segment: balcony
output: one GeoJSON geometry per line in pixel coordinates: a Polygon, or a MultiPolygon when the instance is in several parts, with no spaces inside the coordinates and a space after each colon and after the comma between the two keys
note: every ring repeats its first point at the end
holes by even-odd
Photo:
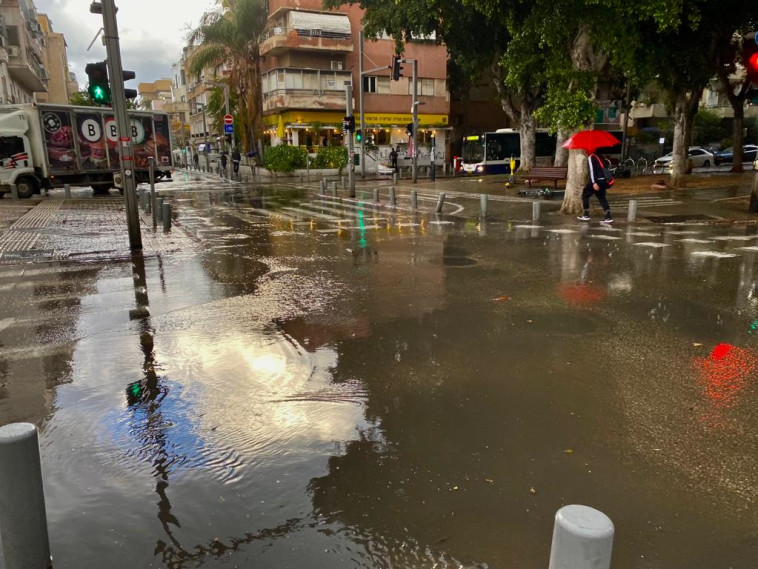
{"type": "Polygon", "coordinates": [[[345,110],[345,90],[328,90],[285,88],[263,93],[263,112],[276,111],[281,111],[289,109],[316,110],[345,110]]]}
{"type": "Polygon", "coordinates": [[[7,68],[11,78],[23,87],[23,89],[29,92],[37,92],[46,91],[48,78],[47,73],[31,54],[22,52],[22,48],[15,46],[8,46],[5,50],[8,56],[7,68]]]}
{"type": "Polygon", "coordinates": [[[347,53],[355,51],[351,35],[347,33],[316,29],[291,28],[275,27],[263,34],[259,47],[261,55],[279,55],[290,50],[306,50],[347,53]]]}

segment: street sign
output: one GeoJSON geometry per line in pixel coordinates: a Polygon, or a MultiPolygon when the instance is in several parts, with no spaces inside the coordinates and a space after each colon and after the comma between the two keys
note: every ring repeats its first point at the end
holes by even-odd
{"type": "Polygon", "coordinates": [[[228,114],[224,116],[224,124],[227,125],[232,125],[234,120],[232,115],[228,114]]]}
{"type": "Polygon", "coordinates": [[[234,125],[232,124],[224,124],[224,134],[233,134],[234,132],[234,125]]]}

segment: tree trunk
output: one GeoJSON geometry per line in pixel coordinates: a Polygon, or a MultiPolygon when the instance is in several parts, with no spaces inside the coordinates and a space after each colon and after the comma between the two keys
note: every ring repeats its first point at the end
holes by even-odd
{"type": "Polygon", "coordinates": [[[555,158],[554,161],[554,166],[566,167],[569,157],[569,150],[562,146],[571,134],[563,130],[559,130],[557,134],[555,158]]]}
{"type": "Polygon", "coordinates": [[[521,108],[520,139],[520,143],[521,159],[519,168],[519,172],[523,173],[527,172],[536,165],[536,125],[532,111],[527,103],[522,103],[521,108]]]}
{"type": "Polygon", "coordinates": [[[561,208],[561,213],[568,214],[577,214],[582,213],[583,209],[581,201],[581,195],[584,187],[589,179],[589,167],[586,154],[581,150],[572,150],[568,152],[568,169],[564,199],[561,208]]]}
{"type": "Polygon", "coordinates": [[[743,149],[744,137],[743,133],[744,123],[744,105],[740,105],[734,108],[733,143],[733,159],[731,172],[738,173],[744,172],[743,165],[743,149]]]}
{"type": "Polygon", "coordinates": [[[686,94],[682,93],[677,95],[674,110],[674,133],[672,157],[671,186],[677,188],[684,187],[688,160],[688,151],[686,135],[686,94]]]}

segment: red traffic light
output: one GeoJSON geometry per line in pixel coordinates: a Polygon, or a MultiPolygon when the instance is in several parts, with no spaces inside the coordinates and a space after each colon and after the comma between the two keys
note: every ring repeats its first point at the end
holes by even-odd
{"type": "Polygon", "coordinates": [[[758,84],[758,45],[755,32],[754,32],[743,37],[742,61],[745,68],[748,79],[754,84],[758,84]]]}

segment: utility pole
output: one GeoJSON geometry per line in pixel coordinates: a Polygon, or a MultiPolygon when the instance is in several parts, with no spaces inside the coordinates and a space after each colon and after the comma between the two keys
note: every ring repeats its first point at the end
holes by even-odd
{"type": "Polygon", "coordinates": [[[363,135],[361,136],[360,147],[361,177],[365,179],[366,172],[365,169],[365,140],[366,136],[364,106],[364,83],[363,79],[364,73],[364,33],[362,28],[359,33],[359,94],[360,116],[360,123],[363,135]]]}
{"type": "Polygon", "coordinates": [[[101,0],[100,5],[96,2],[92,3],[90,11],[94,13],[101,12],[103,16],[104,40],[106,48],[111,87],[112,104],[119,135],[119,144],[121,157],[120,166],[126,201],[126,210],[130,247],[132,251],[142,249],[142,245],[138,207],[136,195],[135,164],[132,144],[131,127],[126,107],[126,101],[115,5],[114,0],[101,0]]]}
{"type": "Polygon", "coordinates": [[[418,169],[417,165],[418,157],[418,128],[419,124],[418,117],[418,108],[417,71],[417,60],[415,59],[410,60],[406,59],[405,62],[411,62],[413,67],[412,72],[412,118],[413,128],[412,139],[413,143],[412,166],[412,182],[417,184],[417,173],[418,169]]]}
{"type": "MultiPolygon", "coordinates": [[[[355,178],[354,155],[353,133],[348,131],[346,134],[347,138],[348,154],[348,167],[349,193],[350,197],[355,197],[355,178]]],[[[352,84],[345,84],[346,96],[346,116],[350,118],[353,114],[352,95],[352,84]]]]}

